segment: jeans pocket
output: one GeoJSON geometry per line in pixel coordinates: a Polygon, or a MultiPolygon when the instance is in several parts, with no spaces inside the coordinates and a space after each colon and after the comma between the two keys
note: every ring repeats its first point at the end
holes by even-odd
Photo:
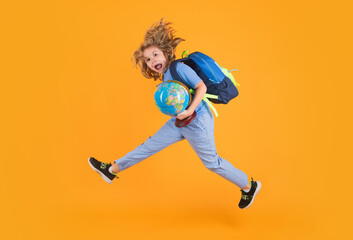
{"type": "Polygon", "coordinates": [[[193,127],[195,127],[204,131],[206,130],[205,123],[205,121],[204,116],[197,116],[191,123],[193,127]]]}

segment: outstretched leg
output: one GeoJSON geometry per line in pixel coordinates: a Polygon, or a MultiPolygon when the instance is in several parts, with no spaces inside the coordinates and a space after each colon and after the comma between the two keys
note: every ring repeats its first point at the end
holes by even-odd
{"type": "Polygon", "coordinates": [[[170,119],[152,136],[147,139],[144,143],[140,145],[132,151],[128,153],[123,157],[115,161],[113,172],[117,170],[122,171],[136,164],[158,152],[167,147],[175,143],[184,139],[184,138],[181,134],[179,129],[175,127],[174,123],[170,119]]]}
{"type": "Polygon", "coordinates": [[[175,126],[173,121],[169,120],[151,137],[148,138],[144,143],[140,145],[132,151],[128,153],[123,157],[115,161],[113,165],[107,163],[101,162],[91,156],[88,161],[93,170],[97,172],[106,182],[111,183],[116,178],[117,178],[116,174],[121,171],[126,169],[160,151],[171,144],[175,143],[184,139],[180,132],[175,126]]]}

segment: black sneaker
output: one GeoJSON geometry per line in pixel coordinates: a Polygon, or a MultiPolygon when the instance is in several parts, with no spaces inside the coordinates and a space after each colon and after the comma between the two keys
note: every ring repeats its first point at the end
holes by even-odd
{"type": "Polygon", "coordinates": [[[251,182],[251,187],[249,192],[244,192],[246,191],[241,190],[241,199],[239,203],[239,208],[244,209],[248,208],[253,202],[256,196],[260,190],[261,188],[261,182],[259,181],[253,181],[253,178],[251,182]]]}
{"type": "Polygon", "coordinates": [[[112,164],[110,162],[109,164],[101,162],[92,157],[91,156],[88,160],[89,163],[93,170],[100,174],[104,180],[110,184],[111,184],[114,178],[118,178],[116,175],[109,172],[109,169],[112,164]]]}

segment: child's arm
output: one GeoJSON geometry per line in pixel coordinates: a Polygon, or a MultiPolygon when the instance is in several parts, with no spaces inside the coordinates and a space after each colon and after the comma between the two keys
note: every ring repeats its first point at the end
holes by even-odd
{"type": "Polygon", "coordinates": [[[203,81],[200,81],[195,87],[195,95],[189,107],[185,110],[176,116],[177,119],[182,120],[185,118],[189,117],[195,110],[198,105],[201,101],[207,90],[207,88],[203,81]]]}

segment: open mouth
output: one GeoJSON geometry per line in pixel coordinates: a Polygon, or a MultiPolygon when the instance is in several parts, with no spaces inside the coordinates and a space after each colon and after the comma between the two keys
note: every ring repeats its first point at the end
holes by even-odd
{"type": "Polygon", "coordinates": [[[162,64],[156,64],[155,67],[156,70],[160,70],[162,68],[162,64]]]}

